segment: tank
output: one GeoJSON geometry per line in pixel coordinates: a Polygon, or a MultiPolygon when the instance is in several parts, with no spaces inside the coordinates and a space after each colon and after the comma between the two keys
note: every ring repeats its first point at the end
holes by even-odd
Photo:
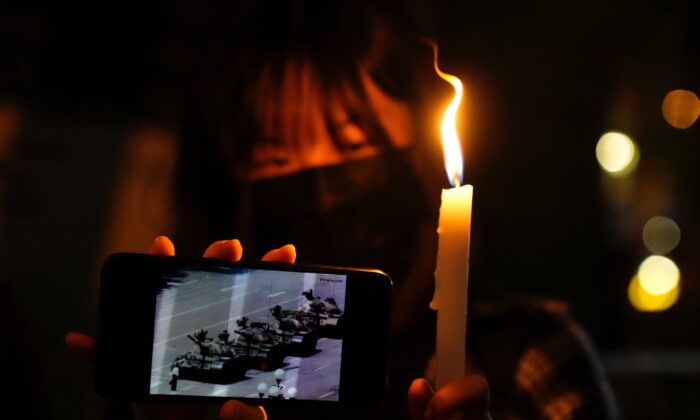
{"type": "Polygon", "coordinates": [[[275,340],[286,346],[286,352],[293,356],[306,357],[315,354],[319,336],[315,323],[310,324],[305,321],[303,313],[299,311],[289,310],[283,310],[277,305],[270,310],[275,320],[269,331],[275,340]]]}
{"type": "Polygon", "coordinates": [[[280,314],[278,305],[270,310],[277,320],[273,323],[253,322],[248,327],[246,318],[237,321],[242,328],[235,332],[240,335],[233,348],[240,348],[244,346],[252,346],[268,352],[272,352],[272,356],[268,356],[267,367],[272,363],[278,362],[277,357],[281,354],[283,359],[286,355],[304,357],[315,354],[318,337],[316,332],[308,330],[302,324],[296,325],[283,322],[276,316],[280,314]]]}
{"type": "Polygon", "coordinates": [[[323,299],[318,296],[314,296],[312,288],[303,292],[302,296],[306,298],[307,302],[298,310],[308,330],[314,330],[319,337],[342,338],[343,332],[343,312],[339,307],[334,298],[330,297],[323,299]]]}
{"type": "MultiPolygon", "coordinates": [[[[228,331],[224,329],[215,340],[207,336],[207,330],[202,330],[186,336],[196,345],[191,351],[176,357],[170,369],[177,367],[179,372],[179,379],[185,379],[211,383],[231,383],[244,379],[247,371],[252,369],[264,371],[270,371],[282,367],[286,356],[306,357],[315,354],[318,337],[317,331],[308,328],[303,322],[295,323],[283,322],[284,316],[272,324],[265,322],[250,322],[246,316],[236,321],[238,326],[232,339],[228,331]]],[[[271,308],[273,314],[282,315],[281,308],[271,308]]]]}
{"type": "Polygon", "coordinates": [[[172,364],[172,368],[177,367],[179,371],[179,378],[211,383],[231,383],[243,379],[248,368],[248,360],[235,356],[227,342],[216,342],[197,334],[193,335],[186,335],[196,345],[192,351],[176,357],[172,364]]]}

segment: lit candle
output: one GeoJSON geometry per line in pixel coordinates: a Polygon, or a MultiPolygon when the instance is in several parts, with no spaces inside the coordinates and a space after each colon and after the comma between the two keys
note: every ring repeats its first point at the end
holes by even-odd
{"type": "Polygon", "coordinates": [[[439,237],[435,276],[435,293],[430,307],[437,312],[436,360],[435,369],[435,384],[438,388],[454,379],[465,375],[465,357],[470,229],[473,188],[469,185],[461,186],[463,162],[455,124],[457,110],[462,99],[463,85],[457,77],[441,72],[437,64],[437,50],[435,46],[435,71],[454,87],[455,94],[443,117],[441,131],[445,163],[448,179],[454,188],[443,189],[438,228],[439,237]]]}

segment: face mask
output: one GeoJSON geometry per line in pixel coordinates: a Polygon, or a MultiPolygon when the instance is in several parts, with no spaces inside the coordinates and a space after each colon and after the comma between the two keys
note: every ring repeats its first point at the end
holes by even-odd
{"type": "Polygon", "coordinates": [[[395,152],[338,164],[306,170],[287,176],[253,182],[243,189],[244,204],[248,207],[243,213],[250,236],[244,243],[247,248],[253,248],[256,255],[261,255],[267,250],[289,243],[297,245],[299,262],[354,266],[369,266],[382,269],[395,276],[409,265],[415,244],[416,226],[428,217],[428,210],[418,182],[405,160],[405,156],[395,152]]]}

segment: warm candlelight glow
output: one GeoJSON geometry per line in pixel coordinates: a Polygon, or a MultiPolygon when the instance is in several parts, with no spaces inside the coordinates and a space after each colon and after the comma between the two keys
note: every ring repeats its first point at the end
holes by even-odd
{"type": "Polygon", "coordinates": [[[463,86],[460,80],[455,76],[445,73],[439,69],[437,56],[438,56],[437,45],[433,44],[434,58],[434,66],[435,70],[440,77],[451,84],[455,91],[454,96],[444,114],[441,125],[441,135],[446,169],[449,182],[453,186],[460,186],[463,180],[463,162],[459,140],[456,127],[456,115],[463,96],[463,86]]]}

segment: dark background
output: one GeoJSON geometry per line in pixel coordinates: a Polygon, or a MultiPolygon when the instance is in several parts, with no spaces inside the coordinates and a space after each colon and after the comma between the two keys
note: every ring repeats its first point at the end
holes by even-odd
{"type": "MultiPolygon", "coordinates": [[[[544,296],[565,299],[578,320],[587,328],[601,353],[623,414],[628,418],[696,418],[695,394],[700,384],[699,302],[697,252],[700,239],[700,149],[697,123],[686,130],[674,129],[662,119],[661,102],[668,91],[681,88],[700,92],[700,39],[697,13],[691,1],[640,0],[629,5],[618,1],[560,2],[466,2],[445,0],[432,4],[410,1],[407,8],[441,47],[441,66],[464,81],[471,102],[465,161],[467,181],[475,186],[471,278],[475,284],[499,279],[491,286],[504,294],[544,296]],[[673,218],[683,231],[680,244],[671,254],[682,272],[682,292],[677,304],[662,313],[639,313],[627,301],[627,284],[647,252],[640,237],[645,220],[659,213],[673,218]],[[607,130],[621,130],[634,138],[642,151],[639,167],[619,188],[627,194],[623,205],[613,203],[603,188],[613,182],[601,173],[595,158],[595,142],[607,130]]],[[[219,21],[222,4],[181,1],[165,4],[101,6],[75,3],[36,8],[30,4],[0,6],[0,279],[8,304],[3,306],[3,364],[11,366],[9,378],[22,378],[18,394],[38,396],[23,409],[57,418],[93,418],[103,402],[92,393],[88,368],[65,350],[62,337],[67,330],[94,331],[94,286],[105,245],[108,215],[126,139],[138,127],[169,129],[177,125],[186,91],[200,59],[205,39],[212,35],[212,21],[219,21]]]]}

